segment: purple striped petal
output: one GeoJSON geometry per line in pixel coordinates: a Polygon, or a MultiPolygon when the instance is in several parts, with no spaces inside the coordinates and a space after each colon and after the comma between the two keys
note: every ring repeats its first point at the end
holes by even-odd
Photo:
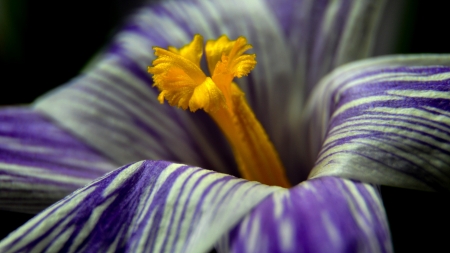
{"type": "Polygon", "coordinates": [[[310,177],[330,175],[356,179],[366,182],[424,190],[450,191],[450,56],[423,55],[421,56],[399,56],[382,58],[353,63],[338,69],[324,79],[313,96],[308,111],[310,117],[305,120],[310,124],[304,134],[312,148],[304,155],[313,157],[318,153],[318,159],[310,177]],[[323,143],[319,153],[319,143],[323,143]]]}
{"type": "Polygon", "coordinates": [[[291,189],[287,192],[278,192],[265,199],[240,222],[227,236],[223,237],[218,246],[218,252],[274,253],[281,252],[287,253],[292,252],[342,253],[361,252],[393,252],[387,221],[380,195],[372,185],[331,177],[324,177],[307,181],[291,189]]]}
{"type": "Polygon", "coordinates": [[[265,197],[272,193],[287,190],[277,187],[270,187],[254,182],[250,182],[227,175],[188,166],[166,162],[145,161],[122,167],[112,172],[67,197],[45,210],[0,242],[0,252],[160,252],[204,252],[212,248],[215,242],[235,225],[246,214],[265,197]]]}
{"type": "Polygon", "coordinates": [[[26,108],[2,108],[0,112],[0,209],[5,210],[35,213],[45,208],[96,178],[117,167],[98,153],[49,121],[39,113],[26,108]]]}
{"type": "Polygon", "coordinates": [[[171,1],[145,7],[136,13],[115,38],[108,50],[89,72],[72,81],[63,88],[48,95],[35,104],[38,109],[117,162],[123,164],[142,159],[162,159],[191,164],[233,174],[237,173],[230,150],[213,123],[202,112],[193,114],[166,106],[161,106],[156,99],[156,90],[151,87],[152,81],[146,70],[154,58],[151,46],[180,46],[190,41],[194,34],[201,33],[207,40],[226,33],[231,39],[243,34],[253,46],[258,59],[258,64],[250,76],[239,82],[247,94],[249,102],[277,148],[293,182],[298,182],[306,177],[309,168],[299,168],[297,151],[303,148],[297,134],[301,118],[299,113],[309,92],[321,76],[340,64],[368,56],[377,21],[384,1],[364,1],[354,0],[286,1],[260,0],[238,1],[171,1]]]}

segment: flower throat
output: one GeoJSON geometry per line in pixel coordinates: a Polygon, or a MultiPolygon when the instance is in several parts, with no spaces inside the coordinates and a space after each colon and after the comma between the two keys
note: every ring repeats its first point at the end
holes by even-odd
{"type": "Polygon", "coordinates": [[[201,35],[195,35],[191,42],[179,49],[172,47],[165,49],[158,47],[153,47],[157,58],[153,62],[153,66],[148,67],[148,72],[153,74],[154,85],[161,91],[157,99],[163,104],[166,99],[171,106],[178,106],[185,110],[189,108],[193,112],[201,108],[210,115],[225,135],[231,146],[240,172],[243,178],[260,182],[264,184],[285,187],[291,187],[285,175],[285,170],[273,145],[245,99],[244,94],[233,80],[235,77],[240,78],[247,75],[256,65],[256,54],[246,54],[245,52],[253,47],[242,36],[231,42],[224,34],[216,40],[206,41],[205,52],[209,72],[213,74],[209,77],[200,69],[200,61],[203,54],[203,39],[201,35]]]}

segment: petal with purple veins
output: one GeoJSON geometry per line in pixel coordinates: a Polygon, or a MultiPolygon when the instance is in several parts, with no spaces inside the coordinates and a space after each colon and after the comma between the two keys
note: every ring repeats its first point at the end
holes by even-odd
{"type": "Polygon", "coordinates": [[[82,252],[86,251],[105,252],[203,252],[211,249],[216,241],[236,224],[247,213],[264,198],[274,192],[287,190],[277,187],[270,187],[199,168],[166,162],[144,161],[125,166],[110,173],[68,196],[42,212],[0,242],[0,252],[40,252],[45,251],[54,252],[59,251],[82,252]]]}
{"type": "Polygon", "coordinates": [[[270,253],[309,252],[325,253],[330,252],[342,253],[357,252],[393,252],[388,225],[381,198],[376,189],[371,185],[333,177],[325,177],[307,181],[291,189],[287,192],[277,192],[264,200],[239,222],[239,225],[234,228],[218,243],[218,252],[250,253],[255,252],[262,253],[266,252],[270,253]]]}
{"type": "Polygon", "coordinates": [[[117,167],[114,163],[51,122],[39,113],[27,108],[1,108],[0,113],[0,209],[5,210],[35,213],[43,209],[79,188],[117,167]]]}
{"type": "Polygon", "coordinates": [[[419,55],[417,56],[400,56],[384,57],[357,62],[338,68],[331,74],[324,78],[311,98],[307,112],[305,138],[311,145],[311,149],[306,151],[304,155],[318,158],[310,177],[331,175],[355,179],[372,183],[423,190],[450,191],[450,57],[446,55],[419,55]],[[321,148],[317,143],[323,143],[321,148]]]}

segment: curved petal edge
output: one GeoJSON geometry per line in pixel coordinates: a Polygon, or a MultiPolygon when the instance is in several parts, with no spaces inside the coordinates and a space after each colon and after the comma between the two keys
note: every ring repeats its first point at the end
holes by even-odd
{"type": "Polygon", "coordinates": [[[277,187],[268,187],[255,182],[250,182],[227,175],[190,166],[159,161],[144,161],[125,166],[110,173],[68,196],[42,212],[0,242],[0,252],[40,252],[45,251],[108,252],[204,252],[212,248],[214,243],[265,197],[274,192],[284,190],[277,187]]]}
{"type": "Polygon", "coordinates": [[[310,153],[305,155],[318,158],[310,177],[317,177],[330,175],[356,179],[366,182],[408,188],[437,191],[450,191],[450,55],[418,55],[416,56],[400,56],[382,57],[353,63],[339,68],[322,80],[310,101],[306,114],[305,138],[311,146],[310,153]]]}

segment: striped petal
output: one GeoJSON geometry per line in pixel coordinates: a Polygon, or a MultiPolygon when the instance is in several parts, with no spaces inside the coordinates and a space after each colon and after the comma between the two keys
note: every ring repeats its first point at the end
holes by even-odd
{"type": "Polygon", "coordinates": [[[154,58],[151,47],[156,45],[163,47],[170,45],[178,47],[190,41],[194,34],[201,33],[208,40],[226,34],[232,39],[244,34],[252,45],[259,61],[251,76],[240,83],[257,115],[279,152],[291,179],[298,183],[301,177],[306,178],[307,168],[299,169],[296,154],[302,147],[296,133],[300,125],[300,112],[304,99],[318,79],[336,66],[368,55],[379,14],[383,6],[384,0],[367,1],[351,0],[330,1],[326,0],[290,1],[259,0],[237,1],[198,1],[171,1],[145,7],[135,14],[115,38],[108,50],[91,70],[62,88],[40,99],[35,105],[38,109],[117,162],[123,164],[142,159],[162,159],[192,164],[225,172],[237,174],[230,151],[219,131],[203,113],[191,113],[160,105],[157,100],[157,91],[151,87],[151,79],[146,70],[154,58]],[[122,146],[134,143],[124,150],[122,146]]]}
{"type": "Polygon", "coordinates": [[[188,166],[166,162],[143,161],[117,169],[67,197],[45,210],[0,242],[0,252],[9,252],[204,252],[212,248],[214,243],[226,232],[236,225],[239,220],[264,198],[272,193],[287,190],[276,187],[270,187],[254,182],[250,182],[227,175],[188,166]]]}
{"type": "Polygon", "coordinates": [[[240,222],[230,233],[223,237],[218,245],[218,252],[274,253],[281,252],[287,253],[294,252],[340,253],[361,252],[393,252],[387,221],[380,195],[372,185],[331,177],[324,177],[307,181],[291,189],[287,192],[278,192],[265,199],[240,222]]]}
{"type": "Polygon", "coordinates": [[[27,108],[2,108],[0,112],[0,209],[5,210],[35,213],[47,207],[67,195],[116,167],[112,163],[68,133],[53,124],[40,114],[27,108]]]}
{"type": "Polygon", "coordinates": [[[315,157],[318,153],[318,159],[310,177],[333,175],[379,184],[425,190],[450,191],[450,55],[420,55],[418,56],[402,56],[388,57],[352,63],[336,70],[324,79],[311,99],[305,122],[309,122],[305,136],[311,146],[310,153],[304,155],[315,157]],[[317,145],[323,143],[322,148],[317,145]]]}

